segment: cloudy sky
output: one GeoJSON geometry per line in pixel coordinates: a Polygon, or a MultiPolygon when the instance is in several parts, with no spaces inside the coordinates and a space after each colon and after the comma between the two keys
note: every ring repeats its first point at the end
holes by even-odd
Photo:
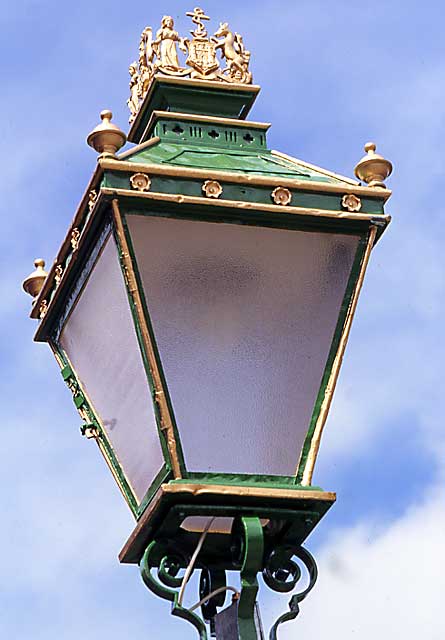
{"type": "MultiPolygon", "coordinates": [[[[251,118],[273,122],[268,142],[274,148],[350,176],[368,138],[377,142],[379,151],[394,162],[395,172],[388,185],[395,191],[387,207],[394,221],[373,254],[314,479],[320,487],[338,492],[338,502],[306,544],[317,557],[321,575],[297,622],[282,629],[281,639],[329,637],[333,640],[392,638],[440,640],[445,634],[443,614],[445,513],[445,430],[442,425],[444,340],[442,328],[445,309],[442,226],[443,213],[445,100],[444,3],[400,0],[365,2],[306,0],[240,2],[208,0],[204,8],[212,17],[215,30],[220,20],[228,20],[252,52],[255,81],[263,87],[251,118]]],[[[137,568],[118,565],[117,556],[134,523],[94,444],[79,437],[79,419],[47,346],[31,343],[36,324],[27,317],[31,300],[20,292],[20,283],[40,254],[51,264],[97,159],[84,141],[103,108],[111,108],[122,128],[127,122],[128,65],[137,55],[140,31],[148,24],[157,27],[164,12],[173,14],[182,33],[190,28],[184,14],[194,6],[178,0],[162,5],[150,2],[22,0],[3,2],[1,25],[2,216],[0,289],[2,430],[1,505],[0,636],[14,640],[99,639],[196,638],[195,630],[169,616],[169,605],[153,597],[141,583],[137,568]]],[[[275,599],[263,591],[262,604],[266,624],[287,607],[287,597],[275,599]]]]}

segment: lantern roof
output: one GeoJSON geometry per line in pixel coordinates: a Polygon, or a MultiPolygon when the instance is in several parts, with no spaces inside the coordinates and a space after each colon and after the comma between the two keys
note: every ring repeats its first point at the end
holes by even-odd
{"type": "MultiPolygon", "coordinates": [[[[197,212],[204,207],[222,210],[252,211],[269,216],[303,215],[308,222],[335,221],[337,227],[347,224],[356,225],[379,221],[378,239],[391,218],[384,211],[384,204],[391,194],[380,179],[378,186],[366,186],[357,181],[269,148],[266,137],[271,124],[245,120],[260,90],[253,82],[249,52],[244,45],[243,38],[223,22],[211,38],[204,24],[209,18],[200,8],[188,14],[195,26],[190,38],[179,35],[170,16],[165,16],[157,33],[147,26],[141,34],[138,62],[130,64],[130,96],[127,101],[130,111],[130,129],[127,138],[136,145],[120,154],[107,151],[110,134],[114,136],[110,149],[118,149],[127,136],[111,122],[112,113],[106,110],[107,123],[100,125],[100,145],[92,145],[101,155],[66,236],[38,296],[34,300],[31,317],[41,320],[35,339],[45,341],[60,304],[74,282],[84,252],[91,243],[113,196],[148,198],[153,203],[195,207],[197,212]],[[183,63],[179,58],[180,50],[186,55],[183,63]]],[[[375,158],[367,158],[368,173],[374,170],[375,158]]]]}
{"type": "Polygon", "coordinates": [[[130,79],[130,96],[127,102],[130,111],[128,140],[139,145],[121,156],[131,162],[157,164],[174,167],[193,167],[312,181],[356,185],[356,181],[332,173],[268,149],[266,137],[270,124],[245,121],[261,88],[253,83],[253,76],[250,67],[251,54],[246,48],[243,37],[232,29],[227,22],[221,23],[214,35],[210,37],[207,28],[210,18],[201,8],[197,8],[187,13],[196,27],[190,31],[191,37],[182,37],[175,29],[175,23],[171,16],[164,16],[155,35],[152,27],[146,27],[142,32],[139,45],[139,59],[129,66],[130,79]],[[180,52],[184,54],[185,60],[181,63],[180,52]]]}
{"type": "Polygon", "coordinates": [[[147,140],[119,156],[119,159],[138,164],[158,164],[167,167],[183,167],[235,172],[246,176],[255,175],[277,177],[302,181],[342,185],[359,185],[357,181],[334,173],[268,148],[266,135],[270,124],[204,115],[198,115],[154,110],[150,115],[145,136],[147,140]]]}

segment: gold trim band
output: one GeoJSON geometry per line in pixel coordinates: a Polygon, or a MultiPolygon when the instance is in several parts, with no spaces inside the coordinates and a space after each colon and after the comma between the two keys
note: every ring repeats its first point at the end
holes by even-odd
{"type": "Polygon", "coordinates": [[[144,313],[141,297],[137,283],[122,222],[121,216],[117,200],[113,198],[112,205],[113,218],[115,225],[117,235],[121,246],[124,271],[127,282],[128,288],[133,299],[138,321],[141,329],[141,333],[143,344],[149,363],[150,370],[155,390],[155,399],[160,411],[161,421],[161,428],[165,432],[174,478],[178,479],[182,478],[173,424],[163,387],[162,381],[151,338],[144,313]]]}
{"type": "Polygon", "coordinates": [[[158,136],[154,136],[154,137],[143,143],[137,145],[117,155],[118,160],[124,160],[124,159],[142,151],[145,149],[157,144],[162,140],[158,136]]]}
{"type": "Polygon", "coordinates": [[[170,483],[161,485],[162,493],[169,494],[176,494],[187,493],[196,496],[215,494],[229,496],[256,497],[263,497],[281,499],[286,500],[290,499],[307,500],[315,499],[321,501],[326,501],[331,502],[336,500],[336,494],[332,492],[316,491],[312,490],[290,489],[281,489],[245,486],[239,486],[217,485],[193,483],[182,483],[174,484],[170,483]]]}
{"type": "Polygon", "coordinates": [[[214,81],[195,79],[185,79],[178,77],[170,77],[160,74],[154,75],[154,81],[150,87],[149,92],[153,90],[156,84],[162,83],[178,85],[182,85],[186,87],[192,86],[197,88],[202,87],[214,89],[221,89],[224,91],[240,91],[248,93],[259,93],[261,88],[259,85],[252,84],[230,83],[219,83],[215,85],[214,81]]]}
{"type": "Polygon", "coordinates": [[[115,171],[138,172],[144,172],[149,174],[180,178],[199,179],[205,180],[210,178],[236,184],[267,186],[281,186],[303,191],[314,191],[328,193],[337,193],[343,195],[347,193],[358,194],[384,200],[391,196],[391,191],[384,189],[378,189],[348,184],[341,185],[312,181],[304,181],[290,178],[265,176],[241,173],[236,173],[219,170],[194,168],[143,163],[138,163],[116,160],[105,159],[97,160],[101,168],[115,171]]]}
{"type": "Polygon", "coordinates": [[[338,379],[341,366],[348,340],[360,293],[363,283],[371,252],[373,246],[375,241],[377,230],[377,226],[372,226],[369,233],[368,241],[356,286],[348,311],[339,345],[325,392],[324,398],[316,424],[309,452],[302,479],[302,485],[311,485],[316,460],[320,445],[322,434],[329,412],[338,379]]]}
{"type": "Polygon", "coordinates": [[[144,193],[123,189],[116,189],[108,187],[102,187],[101,192],[105,195],[114,195],[119,196],[143,198],[180,204],[188,204],[192,205],[203,204],[210,206],[279,213],[284,213],[308,216],[360,221],[371,221],[377,218],[388,223],[391,219],[390,215],[353,213],[344,211],[336,211],[317,209],[311,209],[289,206],[283,207],[279,205],[269,205],[250,202],[219,199],[209,199],[202,197],[187,196],[180,194],[168,194],[157,192],[150,192],[144,193]]]}

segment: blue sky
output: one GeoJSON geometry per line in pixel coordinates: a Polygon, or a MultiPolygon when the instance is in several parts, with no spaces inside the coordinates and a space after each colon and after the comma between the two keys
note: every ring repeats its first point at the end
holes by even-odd
{"type": "MultiPolygon", "coordinates": [[[[251,119],[273,122],[269,146],[350,176],[367,140],[376,140],[379,149],[396,167],[388,183],[394,193],[386,208],[394,221],[373,254],[313,481],[338,493],[338,502],[307,544],[319,559],[320,582],[303,606],[300,620],[281,631],[282,640],[296,637],[370,640],[376,636],[441,639],[445,632],[442,610],[445,515],[444,465],[445,433],[442,425],[444,280],[442,226],[444,173],[445,85],[443,35],[445,11],[441,2],[323,2],[208,2],[204,6],[215,27],[227,19],[251,51],[255,82],[263,86],[251,119]]],[[[124,130],[127,122],[128,65],[137,55],[140,31],[148,24],[157,27],[164,12],[173,14],[182,33],[190,28],[184,14],[194,6],[173,0],[159,8],[147,2],[53,2],[8,2],[0,16],[2,59],[2,186],[0,391],[3,403],[1,484],[3,515],[0,584],[0,636],[16,640],[147,638],[195,638],[195,631],[169,616],[169,604],[157,601],[141,584],[137,568],[120,566],[116,556],[132,528],[133,520],[94,445],[79,437],[79,420],[48,347],[31,343],[36,324],[27,317],[30,301],[18,288],[38,255],[52,262],[97,159],[84,142],[103,108],[111,108],[124,130]]],[[[276,600],[263,592],[263,611],[266,622],[287,606],[287,598],[276,600]]]]}

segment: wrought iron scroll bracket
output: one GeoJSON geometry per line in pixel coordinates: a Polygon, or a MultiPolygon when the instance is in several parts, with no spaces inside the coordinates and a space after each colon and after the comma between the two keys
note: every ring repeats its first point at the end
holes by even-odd
{"type": "Polygon", "coordinates": [[[313,588],[317,580],[318,574],[317,566],[314,558],[307,550],[302,547],[294,548],[290,546],[282,546],[273,550],[266,559],[265,566],[263,570],[263,579],[267,586],[273,590],[283,593],[289,592],[295,589],[302,576],[302,572],[299,566],[292,558],[297,557],[307,570],[308,576],[308,583],[305,589],[294,595],[292,597],[289,603],[289,611],[281,615],[274,624],[270,632],[269,640],[277,640],[277,632],[280,625],[293,620],[297,617],[300,611],[300,604],[306,597],[313,588]]]}
{"type": "Polygon", "coordinates": [[[184,619],[193,625],[199,633],[200,640],[208,640],[206,625],[200,617],[186,608],[178,604],[179,591],[173,589],[180,589],[182,583],[182,579],[177,576],[181,567],[188,564],[188,559],[179,554],[176,550],[172,552],[172,546],[167,542],[163,542],[153,541],[147,548],[141,561],[140,568],[143,581],[146,586],[156,595],[172,603],[172,615],[184,619]],[[152,573],[153,568],[157,568],[157,580],[152,573]]]}
{"type": "Polygon", "coordinates": [[[208,568],[200,562],[198,567],[201,571],[200,590],[200,601],[191,609],[184,607],[179,595],[185,578],[179,575],[181,570],[191,565],[189,555],[181,551],[176,541],[166,539],[151,541],[144,554],[140,566],[143,582],[155,595],[171,602],[171,614],[190,622],[198,632],[200,640],[208,640],[206,621],[210,626],[211,635],[215,636],[215,620],[218,615],[218,609],[224,606],[227,590],[235,591],[234,601],[238,599],[238,605],[236,610],[238,634],[238,640],[256,640],[263,637],[262,632],[258,630],[258,617],[256,613],[256,605],[259,586],[257,576],[261,571],[265,584],[272,590],[282,593],[289,593],[295,590],[304,577],[302,567],[307,571],[306,587],[291,597],[289,604],[289,610],[279,617],[270,630],[269,640],[276,640],[279,627],[284,623],[294,620],[299,615],[300,605],[315,585],[318,574],[316,563],[312,555],[303,547],[290,544],[284,544],[265,551],[264,530],[258,517],[242,517],[236,520],[232,531],[231,558],[227,558],[226,570],[240,570],[241,588],[239,593],[232,587],[227,587],[224,568],[208,568]],[[200,605],[203,619],[194,612],[200,605]]]}

